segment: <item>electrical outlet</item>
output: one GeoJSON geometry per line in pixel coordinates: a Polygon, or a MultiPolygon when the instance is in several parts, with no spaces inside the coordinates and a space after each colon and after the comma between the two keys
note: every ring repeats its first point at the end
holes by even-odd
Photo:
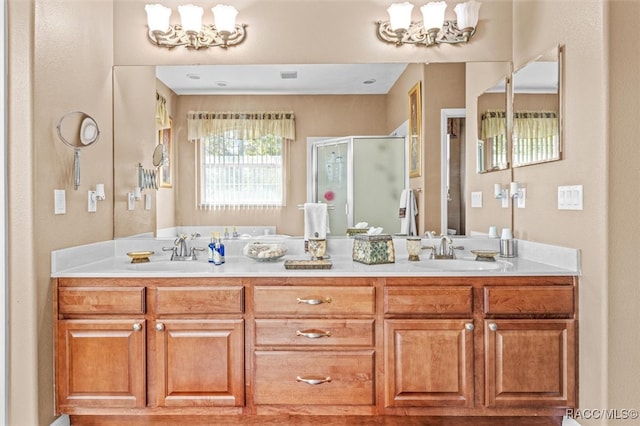
{"type": "Polygon", "coordinates": [[[509,208],[509,195],[508,190],[505,190],[505,198],[504,196],[501,200],[503,210],[505,208],[509,208]]]}
{"type": "Polygon", "coordinates": [[[58,215],[66,213],[66,194],[65,190],[56,189],[54,192],[54,214],[58,215]]]}
{"type": "Polygon", "coordinates": [[[151,210],[151,196],[150,194],[146,194],[144,195],[145,203],[145,210],[151,210]]]}
{"type": "Polygon", "coordinates": [[[97,200],[96,191],[88,191],[88,212],[96,212],[97,210],[97,200]]]}
{"type": "Polygon", "coordinates": [[[516,199],[517,201],[517,208],[522,209],[524,209],[526,205],[526,189],[524,188],[520,188],[519,191],[522,194],[516,199]]]}

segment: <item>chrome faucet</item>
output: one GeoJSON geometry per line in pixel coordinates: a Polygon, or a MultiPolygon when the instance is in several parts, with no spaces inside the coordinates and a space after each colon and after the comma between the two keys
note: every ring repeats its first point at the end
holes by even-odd
{"type": "Polygon", "coordinates": [[[422,249],[431,249],[431,259],[455,259],[455,250],[461,250],[465,248],[462,246],[457,246],[453,245],[452,241],[449,237],[445,235],[441,235],[440,245],[437,249],[435,246],[426,246],[422,249]]]}
{"type": "MultiPolygon", "coordinates": [[[[163,251],[172,251],[170,259],[172,261],[197,260],[196,251],[204,251],[206,248],[197,247],[193,247],[189,248],[188,239],[186,234],[181,234],[176,238],[172,247],[163,247],[163,251]]],[[[192,233],[191,236],[191,240],[193,240],[201,235],[198,233],[192,233]]]]}

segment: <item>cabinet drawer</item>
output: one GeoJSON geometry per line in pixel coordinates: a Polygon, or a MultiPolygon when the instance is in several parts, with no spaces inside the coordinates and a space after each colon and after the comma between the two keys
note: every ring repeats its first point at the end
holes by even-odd
{"type": "Polygon", "coordinates": [[[58,289],[58,309],[60,314],[145,314],[145,287],[62,287],[58,289]]]}
{"type": "Polygon", "coordinates": [[[369,319],[363,320],[327,320],[323,319],[297,320],[279,319],[275,320],[265,319],[255,320],[256,345],[290,345],[313,346],[374,346],[374,321],[369,319]]]}
{"type": "Polygon", "coordinates": [[[287,314],[312,316],[333,314],[340,315],[350,315],[375,314],[375,291],[372,287],[306,286],[258,286],[254,290],[255,315],[266,314],[287,314]]]}
{"type": "Polygon", "coordinates": [[[430,287],[389,287],[385,288],[384,308],[384,314],[427,314],[460,315],[470,316],[472,313],[472,286],[437,286],[430,287]]]}
{"type": "Polygon", "coordinates": [[[484,288],[484,310],[485,314],[495,315],[502,314],[508,315],[523,314],[553,314],[572,315],[574,312],[574,288],[569,286],[553,286],[525,287],[511,286],[507,287],[497,286],[488,286],[484,288]]]}
{"type": "Polygon", "coordinates": [[[157,314],[190,314],[243,313],[243,287],[159,287],[157,290],[157,314]]]}
{"type": "Polygon", "coordinates": [[[255,392],[254,399],[255,404],[295,404],[318,405],[374,405],[374,351],[315,351],[311,352],[305,351],[255,351],[254,388],[255,392]]]}

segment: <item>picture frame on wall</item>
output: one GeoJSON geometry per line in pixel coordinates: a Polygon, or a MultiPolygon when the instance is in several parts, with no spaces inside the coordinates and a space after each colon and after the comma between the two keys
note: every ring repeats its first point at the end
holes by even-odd
{"type": "Polygon", "coordinates": [[[409,99],[409,174],[411,178],[417,177],[421,177],[421,158],[422,142],[421,119],[422,115],[421,106],[421,83],[419,80],[411,89],[408,93],[409,99]]]}
{"type": "Polygon", "coordinates": [[[162,144],[164,153],[164,161],[159,170],[160,187],[167,188],[171,188],[173,180],[173,172],[172,168],[173,164],[173,155],[172,132],[173,122],[172,118],[169,118],[169,126],[170,127],[158,130],[158,143],[162,144]]]}

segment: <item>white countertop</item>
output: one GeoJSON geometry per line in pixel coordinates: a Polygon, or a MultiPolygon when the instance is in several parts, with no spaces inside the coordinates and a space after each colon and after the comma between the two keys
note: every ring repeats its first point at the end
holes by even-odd
{"type": "MultiPolygon", "coordinates": [[[[569,276],[580,275],[579,250],[519,240],[518,245],[519,256],[514,258],[496,257],[497,263],[475,261],[471,249],[498,249],[499,240],[482,237],[454,238],[454,244],[466,247],[458,252],[456,257],[469,262],[464,264],[470,268],[497,268],[491,269],[454,270],[439,267],[445,260],[429,260],[428,251],[424,251],[419,262],[408,261],[405,242],[402,238],[394,238],[396,258],[394,263],[371,265],[354,262],[351,257],[352,239],[339,237],[328,239],[328,251],[333,265],[331,269],[311,269],[297,270],[285,269],[284,261],[288,259],[309,259],[309,255],[303,252],[303,239],[297,238],[279,238],[288,248],[288,254],[279,260],[271,262],[258,262],[242,255],[242,247],[251,240],[226,240],[226,263],[219,266],[208,263],[206,252],[202,252],[197,261],[170,261],[170,253],[161,249],[173,244],[173,239],[137,238],[121,239],[53,251],[51,277],[60,277],[234,277],[322,276],[361,277],[470,276],[541,276],[562,275],[569,276]],[[132,264],[126,252],[146,249],[154,252],[149,263],[132,264]]],[[[424,237],[422,245],[439,245],[439,239],[430,240],[424,237]]],[[[193,242],[198,247],[206,247],[208,240],[198,239],[193,242]]]]}

